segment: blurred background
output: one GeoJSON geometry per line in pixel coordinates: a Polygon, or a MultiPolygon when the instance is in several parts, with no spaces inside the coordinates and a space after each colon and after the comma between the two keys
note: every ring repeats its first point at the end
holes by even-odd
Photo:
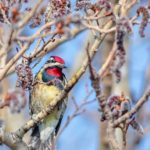
{"type": "MultiPolygon", "coordinates": [[[[134,105],[140,97],[150,84],[150,23],[146,28],[145,33],[145,37],[141,38],[138,32],[139,30],[139,26],[134,26],[133,31],[126,39],[124,44],[126,48],[127,54],[126,59],[126,63],[122,69],[122,81],[118,84],[116,84],[112,76],[108,76],[104,81],[102,87],[107,97],[111,96],[113,94],[118,94],[120,95],[122,91],[129,96],[134,105]]],[[[100,116],[98,103],[95,101],[82,108],[85,111],[71,120],[71,121],[63,131],[58,138],[57,143],[57,150],[109,150],[106,131],[106,123],[100,123],[100,116]]],[[[70,41],[66,42],[42,58],[41,62],[33,69],[34,76],[41,67],[51,55],[57,55],[62,57],[65,61],[68,68],[64,72],[69,80],[72,76],[81,65],[83,61],[85,55],[85,48],[87,41],[91,41],[94,39],[89,39],[91,32],[84,31],[74,39],[70,41]]],[[[131,128],[129,128],[127,135],[128,150],[150,150],[150,102],[147,102],[140,110],[137,115],[138,120],[142,125],[144,129],[144,134],[145,135],[141,136],[131,128]]],[[[89,77],[88,68],[86,72],[82,77],[69,94],[69,98],[68,107],[65,113],[61,127],[63,128],[67,120],[67,117],[72,115],[75,110],[74,100],[80,106],[85,100],[91,100],[95,99],[95,95],[94,91],[87,99],[87,96],[92,89],[89,77]]],[[[28,103],[25,108],[19,114],[10,112],[9,108],[5,108],[0,111],[0,118],[4,119],[6,123],[6,127],[8,131],[14,131],[22,125],[30,118],[29,114],[28,103]]],[[[99,49],[99,50],[92,63],[95,69],[98,70],[107,57],[112,47],[113,41],[113,35],[109,35],[106,39],[99,49]]],[[[7,90],[11,90],[15,88],[16,82],[16,74],[12,74],[12,75],[4,79],[0,84],[0,89],[1,93],[5,93],[7,90]]],[[[136,12],[137,8],[141,5],[145,5],[150,2],[146,0],[141,0],[138,4],[134,6],[130,14],[132,17],[136,12]]],[[[29,35],[35,32],[39,28],[31,29],[27,27],[24,32],[29,35]]],[[[0,150],[7,150],[8,148],[4,145],[0,146],[0,150]]],[[[35,45],[33,43],[27,53],[31,52],[35,45]]],[[[28,100],[28,92],[26,92],[26,96],[28,100]]],[[[72,5],[74,5],[74,0],[72,0],[72,5]]],[[[30,3],[34,5],[34,2],[30,3]]],[[[29,137],[27,135],[25,138],[29,137]]]]}

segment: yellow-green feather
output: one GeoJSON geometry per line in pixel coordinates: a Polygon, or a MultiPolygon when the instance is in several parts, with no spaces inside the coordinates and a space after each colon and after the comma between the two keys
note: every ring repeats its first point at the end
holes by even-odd
{"type": "Polygon", "coordinates": [[[49,104],[53,104],[54,101],[56,96],[59,94],[60,94],[61,91],[55,86],[51,85],[49,86],[42,83],[36,83],[38,84],[34,85],[34,87],[31,93],[31,105],[33,112],[33,113],[37,113],[42,110],[42,109],[47,107],[49,104]]]}
{"type": "MultiPolygon", "coordinates": [[[[49,105],[53,104],[56,96],[59,94],[60,94],[61,90],[57,87],[52,85],[47,85],[43,83],[42,82],[42,73],[41,71],[37,74],[36,79],[38,82],[34,86],[31,92],[30,107],[33,114],[37,114],[38,113],[49,105]]],[[[60,110],[59,106],[55,108],[52,113],[47,116],[42,122],[39,127],[40,131],[41,131],[48,127],[55,128],[59,120],[61,115],[64,111],[65,107],[62,107],[60,110]]]]}

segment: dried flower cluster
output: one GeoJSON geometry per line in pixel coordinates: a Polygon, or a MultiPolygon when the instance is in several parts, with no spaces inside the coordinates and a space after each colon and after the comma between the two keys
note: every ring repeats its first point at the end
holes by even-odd
{"type": "Polygon", "coordinates": [[[45,13],[45,22],[49,22],[53,19],[55,18],[59,18],[66,15],[70,13],[71,5],[70,6],[70,1],[68,0],[50,0],[47,6],[45,13]]]}
{"type": "Polygon", "coordinates": [[[32,85],[33,77],[32,70],[28,64],[27,62],[23,62],[22,64],[18,64],[15,69],[18,77],[16,86],[18,87],[22,87],[23,89],[27,90],[31,89],[32,85]]]}
{"type": "Polygon", "coordinates": [[[127,32],[128,33],[132,31],[132,28],[130,24],[128,19],[124,17],[122,19],[121,17],[118,21],[117,19],[116,30],[116,34],[115,36],[116,40],[115,38],[116,44],[116,53],[115,55],[113,64],[111,70],[112,68],[112,72],[115,74],[116,78],[116,81],[119,82],[120,82],[121,78],[121,74],[120,69],[123,65],[125,62],[125,58],[126,52],[123,44],[124,38],[127,32]]]}
{"type": "MultiPolygon", "coordinates": [[[[45,8],[43,6],[34,16],[34,18],[33,16],[30,22],[32,23],[30,23],[30,27],[32,28],[39,27],[37,26],[41,25],[43,18],[43,16],[45,12],[45,8]]],[[[30,12],[31,10],[32,9],[27,7],[26,10],[26,11],[30,12]]]]}
{"type": "Polygon", "coordinates": [[[90,0],[76,0],[76,10],[84,9],[91,8],[92,4],[91,4],[90,0]]]}
{"type": "MultiPolygon", "coordinates": [[[[113,118],[113,119],[117,119],[123,115],[124,114],[131,110],[132,103],[131,103],[130,99],[124,96],[124,94],[120,95],[122,96],[118,95],[117,96],[115,95],[108,98],[107,102],[105,102],[102,106],[102,107],[106,107],[107,104],[112,114],[113,118]]],[[[105,121],[105,120],[109,119],[106,115],[106,113],[105,115],[102,111],[101,121],[105,121]]]]}
{"type": "Polygon", "coordinates": [[[142,36],[140,37],[145,37],[144,31],[148,23],[150,17],[149,13],[148,8],[144,7],[140,7],[137,11],[137,14],[138,16],[142,14],[143,15],[142,20],[140,25],[139,34],[142,36]]]}
{"type": "Polygon", "coordinates": [[[0,3],[0,22],[5,22],[5,17],[8,17],[8,7],[6,7],[1,1],[0,3]]]}
{"type": "MultiPolygon", "coordinates": [[[[119,118],[131,110],[132,106],[132,102],[127,96],[126,98],[122,92],[122,95],[116,95],[109,97],[106,104],[109,108],[111,112],[113,119],[114,120],[118,119],[119,118]]],[[[123,129],[127,130],[128,126],[131,125],[135,130],[141,134],[143,134],[143,129],[141,125],[136,121],[135,116],[134,114],[133,116],[132,116],[126,120],[123,124],[118,124],[117,127],[119,127],[123,129]]],[[[102,121],[106,121],[104,120],[110,119],[106,117],[105,114],[102,114],[101,122],[102,121]]]]}
{"type": "Polygon", "coordinates": [[[96,4],[96,6],[102,9],[106,9],[104,10],[108,13],[112,12],[112,6],[110,1],[108,0],[99,0],[96,4]]]}
{"type": "Polygon", "coordinates": [[[89,0],[76,0],[76,8],[77,10],[84,9],[90,9],[94,11],[94,12],[99,11],[99,12],[103,9],[105,9],[106,14],[108,14],[112,13],[112,8],[111,4],[109,0],[100,0],[94,3],[90,3],[92,2],[89,0]]]}
{"type": "Polygon", "coordinates": [[[112,113],[114,119],[116,119],[123,115],[124,114],[131,110],[132,103],[131,103],[130,99],[124,96],[124,94],[120,95],[122,96],[113,96],[108,99],[107,103],[112,113]]]}
{"type": "Polygon", "coordinates": [[[1,1],[0,4],[0,22],[8,24],[12,23],[16,23],[20,19],[21,15],[20,11],[21,7],[22,4],[20,3],[24,3],[24,2],[13,0],[11,1],[1,1]]]}
{"type": "Polygon", "coordinates": [[[6,93],[4,98],[3,101],[0,102],[0,108],[2,108],[6,106],[8,106],[10,109],[12,113],[19,112],[25,107],[26,103],[26,98],[24,90],[23,90],[19,88],[16,89],[12,91],[9,91],[6,93]]]}
{"type": "MultiPolygon", "coordinates": [[[[19,22],[25,14],[24,12],[31,13],[29,12],[33,9],[31,7],[27,6],[24,8],[22,7],[24,3],[28,3],[29,2],[28,0],[20,1],[13,0],[11,1],[1,1],[0,4],[0,22],[8,24],[13,24],[19,22]],[[25,11],[22,11],[23,10],[25,11]]],[[[34,15],[30,21],[31,23],[30,22],[30,27],[34,28],[41,24],[42,20],[42,17],[45,11],[46,10],[42,7],[41,7],[38,12],[34,15]]]]}

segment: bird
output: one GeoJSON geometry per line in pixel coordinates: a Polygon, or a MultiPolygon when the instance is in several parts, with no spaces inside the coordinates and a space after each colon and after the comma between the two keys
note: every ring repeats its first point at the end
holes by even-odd
{"type": "MultiPolygon", "coordinates": [[[[53,104],[54,100],[55,102],[55,97],[61,93],[67,83],[67,80],[64,73],[63,74],[63,69],[66,68],[65,63],[65,62],[61,57],[57,56],[51,56],[37,74],[33,83],[33,86],[30,93],[29,100],[29,104],[31,116],[32,116],[34,120],[34,116],[44,109],[49,105],[53,104]]],[[[47,116],[38,124],[32,129],[31,138],[29,143],[30,147],[31,150],[50,150],[50,146],[52,141],[54,137],[57,133],[61,123],[67,104],[67,98],[57,105],[56,106],[52,112],[47,116]]]]}

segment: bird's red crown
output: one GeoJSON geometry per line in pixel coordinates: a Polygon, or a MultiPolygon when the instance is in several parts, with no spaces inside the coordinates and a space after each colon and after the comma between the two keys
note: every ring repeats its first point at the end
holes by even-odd
{"type": "Polygon", "coordinates": [[[57,56],[50,56],[53,57],[55,61],[61,63],[61,64],[65,64],[65,62],[61,57],[57,56]]]}

